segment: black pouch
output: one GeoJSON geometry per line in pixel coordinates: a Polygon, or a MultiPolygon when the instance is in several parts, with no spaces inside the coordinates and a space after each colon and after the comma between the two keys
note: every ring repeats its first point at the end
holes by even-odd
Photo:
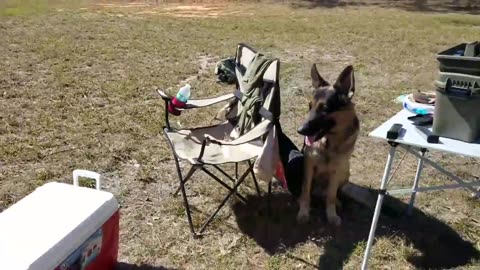
{"type": "Polygon", "coordinates": [[[414,125],[419,126],[428,126],[433,124],[433,115],[431,114],[421,115],[419,114],[414,116],[408,117],[409,120],[413,122],[414,125]]]}

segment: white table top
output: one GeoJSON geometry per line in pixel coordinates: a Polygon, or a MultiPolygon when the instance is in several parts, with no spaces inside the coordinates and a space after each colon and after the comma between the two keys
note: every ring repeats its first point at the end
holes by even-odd
{"type": "MultiPolygon", "coordinates": [[[[380,139],[387,140],[386,135],[391,126],[396,123],[402,124],[403,129],[398,139],[392,141],[402,144],[421,148],[425,148],[430,150],[434,150],[472,157],[480,158],[480,141],[473,143],[466,143],[461,141],[440,137],[439,143],[435,144],[426,142],[427,135],[423,135],[421,131],[417,129],[417,127],[413,125],[411,121],[407,119],[409,116],[413,116],[414,114],[404,109],[371,132],[369,136],[380,139]]],[[[427,130],[427,132],[431,132],[431,127],[429,127],[427,130]]]]}

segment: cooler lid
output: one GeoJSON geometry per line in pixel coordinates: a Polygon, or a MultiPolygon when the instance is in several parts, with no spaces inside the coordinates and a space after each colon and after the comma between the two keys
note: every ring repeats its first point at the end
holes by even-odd
{"type": "Polygon", "coordinates": [[[52,182],[42,186],[0,214],[0,268],[12,270],[20,269],[45,270],[52,269],[57,266],[92,234],[111,216],[118,210],[118,203],[111,193],[67,184],[52,182]]]}

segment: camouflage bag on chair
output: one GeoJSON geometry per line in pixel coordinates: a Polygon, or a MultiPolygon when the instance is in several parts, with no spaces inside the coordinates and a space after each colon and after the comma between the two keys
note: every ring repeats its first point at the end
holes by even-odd
{"type": "Polygon", "coordinates": [[[235,59],[234,57],[230,57],[221,60],[216,64],[215,71],[215,75],[217,75],[217,81],[223,83],[230,84],[234,84],[237,80],[235,72],[235,59]]]}

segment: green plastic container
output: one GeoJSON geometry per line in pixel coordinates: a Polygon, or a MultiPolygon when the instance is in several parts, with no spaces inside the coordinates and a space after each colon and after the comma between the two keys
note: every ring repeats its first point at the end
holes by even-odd
{"type": "Polygon", "coordinates": [[[465,74],[469,75],[480,76],[480,42],[473,42],[471,43],[463,43],[451,48],[437,54],[437,59],[439,62],[439,66],[440,72],[457,73],[465,74]]]}
{"type": "Polygon", "coordinates": [[[475,142],[480,139],[480,77],[458,74],[444,73],[440,72],[440,80],[435,82],[437,87],[433,126],[432,130],[433,134],[443,137],[454,139],[470,143],[475,142]]]}
{"type": "Polygon", "coordinates": [[[445,89],[446,85],[448,79],[450,79],[452,84],[452,87],[471,88],[476,84],[480,85],[480,76],[476,76],[472,75],[456,73],[440,72],[439,73],[438,78],[435,82],[435,84],[436,88],[445,89]]]}

